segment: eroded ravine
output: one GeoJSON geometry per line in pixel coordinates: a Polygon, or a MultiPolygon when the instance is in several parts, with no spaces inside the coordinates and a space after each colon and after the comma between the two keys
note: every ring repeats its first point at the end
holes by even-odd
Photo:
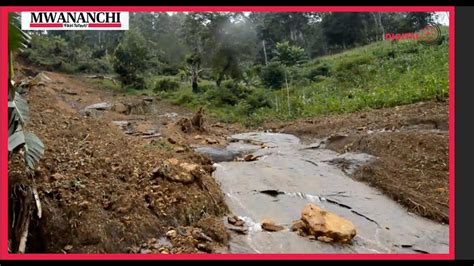
{"type": "MultiPolygon", "coordinates": [[[[216,168],[214,175],[226,196],[227,203],[232,213],[245,220],[248,234],[233,234],[230,246],[230,253],[448,253],[449,227],[421,217],[408,212],[400,205],[367,184],[353,180],[348,175],[354,168],[370,161],[372,157],[365,154],[340,154],[314,145],[306,146],[302,145],[297,137],[287,134],[265,133],[246,133],[232,136],[233,140],[226,151],[219,151],[223,160],[215,164],[216,168]],[[289,230],[291,222],[300,218],[300,214],[305,204],[310,202],[353,222],[357,230],[357,235],[351,245],[329,244],[304,238],[289,230]],[[270,232],[262,231],[259,222],[266,218],[270,218],[278,224],[285,226],[285,230],[278,232],[270,232]],[[226,160],[237,154],[250,153],[259,156],[258,160],[247,162],[226,160]],[[346,163],[344,169],[337,166],[342,160],[346,163]],[[252,145],[247,142],[264,143],[264,148],[260,145],[252,145]]],[[[202,149],[199,151],[210,154],[210,150],[202,149]]]]}

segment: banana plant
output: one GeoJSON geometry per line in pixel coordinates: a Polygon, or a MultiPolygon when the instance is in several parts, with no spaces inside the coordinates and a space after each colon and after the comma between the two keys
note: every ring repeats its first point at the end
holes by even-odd
{"type": "Polygon", "coordinates": [[[25,163],[29,169],[33,170],[36,163],[40,160],[44,153],[44,145],[40,139],[34,134],[23,130],[25,124],[28,120],[28,105],[26,100],[17,92],[19,85],[16,84],[14,80],[13,58],[16,52],[20,51],[27,46],[30,39],[30,35],[20,29],[20,18],[18,14],[14,13],[9,13],[8,38],[8,58],[9,62],[8,95],[8,159],[16,152],[23,149],[25,163]]]}

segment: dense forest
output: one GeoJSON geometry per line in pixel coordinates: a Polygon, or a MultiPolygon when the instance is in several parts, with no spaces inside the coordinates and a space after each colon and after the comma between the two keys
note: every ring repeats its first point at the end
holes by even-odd
{"type": "MultiPolygon", "coordinates": [[[[380,56],[394,57],[395,50],[418,52],[418,48],[429,56],[448,48],[444,39],[444,48],[423,47],[416,43],[387,46],[388,41],[382,41],[386,33],[416,32],[436,20],[436,13],[307,13],[303,12],[287,13],[237,13],[233,12],[177,13],[158,12],[154,13],[130,13],[130,31],[65,31],[31,32],[32,40],[22,56],[30,63],[44,67],[49,70],[71,73],[106,74],[116,76],[122,86],[110,83],[102,85],[116,88],[128,92],[134,92],[159,94],[164,98],[169,98],[177,104],[184,104],[190,107],[209,104],[214,108],[222,107],[217,113],[226,120],[237,120],[262,111],[267,118],[272,116],[279,117],[291,117],[314,114],[321,112],[297,106],[305,104],[315,90],[312,85],[326,83],[336,77],[338,93],[350,87],[359,87],[363,75],[373,76],[379,67],[371,64],[372,70],[363,69],[355,70],[362,65],[375,63],[380,56]],[[379,44],[370,56],[357,55],[355,59],[344,62],[323,59],[327,56],[372,43],[379,44]],[[354,86],[350,80],[359,79],[354,86]],[[353,77],[358,73],[362,77],[353,77]]],[[[365,99],[352,107],[324,106],[323,110],[346,111],[372,105],[365,99]]],[[[392,64],[413,64],[406,58],[392,64]]],[[[430,64],[428,56],[420,64],[430,64]]],[[[356,96],[357,92],[346,92],[350,97],[356,96]]],[[[419,100],[427,95],[422,95],[408,101],[419,100]]],[[[444,64],[434,64],[442,70],[444,64]]],[[[392,104],[404,103],[397,100],[392,104]]],[[[380,107],[379,103],[371,107],[380,107]]],[[[378,64],[391,63],[382,61],[378,64]]]]}

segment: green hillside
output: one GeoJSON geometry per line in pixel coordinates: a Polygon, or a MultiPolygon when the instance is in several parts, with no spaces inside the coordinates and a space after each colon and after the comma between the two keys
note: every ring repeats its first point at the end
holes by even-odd
{"type": "MultiPolygon", "coordinates": [[[[254,78],[250,81],[237,83],[230,80],[224,82],[222,88],[218,88],[210,81],[201,81],[203,90],[200,94],[192,94],[189,84],[180,84],[181,89],[171,92],[161,92],[163,98],[171,100],[173,103],[193,108],[203,105],[219,118],[228,122],[236,122],[257,123],[272,120],[284,120],[325,114],[351,112],[369,108],[381,108],[435,99],[441,100],[448,97],[448,41],[446,38],[435,45],[414,41],[381,41],[333,55],[322,57],[288,69],[288,88],[285,82],[280,90],[265,89],[260,78],[254,78]]],[[[167,80],[171,82],[176,78],[170,76],[167,80]]]]}

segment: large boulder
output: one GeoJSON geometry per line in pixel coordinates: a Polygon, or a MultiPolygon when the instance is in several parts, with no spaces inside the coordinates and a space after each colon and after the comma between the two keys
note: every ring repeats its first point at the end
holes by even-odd
{"type": "Polygon", "coordinates": [[[307,204],[304,208],[301,214],[301,220],[304,224],[306,233],[325,240],[324,242],[341,242],[346,243],[351,241],[356,235],[356,231],[355,227],[352,222],[341,217],[333,213],[325,211],[320,208],[314,204],[307,204]]]}

